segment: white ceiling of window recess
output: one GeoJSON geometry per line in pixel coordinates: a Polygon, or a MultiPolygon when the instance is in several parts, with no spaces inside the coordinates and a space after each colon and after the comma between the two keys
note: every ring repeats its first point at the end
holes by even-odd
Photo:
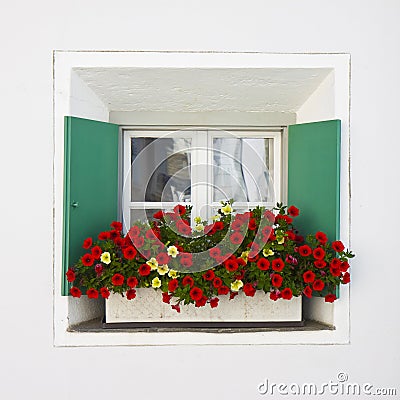
{"type": "Polygon", "coordinates": [[[327,76],[332,70],[327,68],[300,68],[284,69],[272,68],[268,69],[250,68],[193,69],[179,68],[73,68],[107,107],[109,111],[151,111],[174,112],[234,111],[257,112],[296,112],[327,76]]]}

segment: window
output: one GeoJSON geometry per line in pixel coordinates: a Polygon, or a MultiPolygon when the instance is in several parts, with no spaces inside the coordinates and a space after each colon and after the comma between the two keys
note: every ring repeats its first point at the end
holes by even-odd
{"type": "Polygon", "coordinates": [[[271,208],[281,199],[281,157],[282,129],[234,130],[190,130],[177,131],[155,130],[138,130],[126,128],[122,130],[123,144],[122,199],[123,197],[122,213],[125,226],[129,228],[134,220],[151,220],[155,210],[162,209],[167,212],[178,203],[185,203],[193,207],[192,218],[199,216],[207,220],[214,215],[222,200],[235,199],[235,209],[239,210],[261,205],[271,208]]]}

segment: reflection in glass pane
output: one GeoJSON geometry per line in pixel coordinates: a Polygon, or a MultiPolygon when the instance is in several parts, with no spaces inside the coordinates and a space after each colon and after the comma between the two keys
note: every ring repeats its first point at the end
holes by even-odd
{"type": "Polygon", "coordinates": [[[213,180],[214,186],[213,201],[219,201],[233,198],[235,201],[274,202],[273,184],[272,180],[273,172],[273,138],[213,138],[213,158],[214,162],[213,171],[213,180]]]}
{"type": "Polygon", "coordinates": [[[131,160],[132,164],[131,177],[131,201],[155,201],[186,202],[191,200],[191,179],[190,168],[191,164],[190,153],[191,139],[177,138],[139,138],[131,138],[131,160]]]}
{"type": "Polygon", "coordinates": [[[150,223],[155,220],[153,216],[159,209],[131,209],[130,212],[130,226],[132,226],[135,222],[139,221],[145,223],[147,222],[150,223]]]}

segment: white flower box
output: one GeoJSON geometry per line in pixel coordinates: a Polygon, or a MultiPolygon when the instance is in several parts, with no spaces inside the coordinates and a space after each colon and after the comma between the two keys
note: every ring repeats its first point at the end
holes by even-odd
{"type": "MultiPolygon", "coordinates": [[[[280,299],[276,301],[271,300],[268,295],[261,291],[257,291],[254,297],[248,297],[242,291],[233,299],[229,301],[229,295],[220,296],[218,307],[212,309],[209,304],[198,308],[192,304],[182,305],[180,313],[172,309],[170,305],[162,302],[162,292],[139,287],[135,300],[128,300],[119,294],[111,294],[106,303],[106,324],[141,322],[139,323],[186,322],[273,322],[279,323],[286,322],[302,323],[302,296],[294,297],[290,300],[280,299]]],[[[170,302],[174,305],[174,299],[170,302]]]]}

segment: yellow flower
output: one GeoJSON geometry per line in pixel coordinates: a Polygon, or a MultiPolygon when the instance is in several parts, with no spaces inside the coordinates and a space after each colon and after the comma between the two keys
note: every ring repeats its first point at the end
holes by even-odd
{"type": "Polygon", "coordinates": [[[221,210],[223,213],[223,214],[227,215],[231,213],[233,211],[232,207],[229,203],[227,204],[223,207],[222,206],[221,210]]]}
{"type": "Polygon", "coordinates": [[[219,214],[217,214],[211,217],[211,218],[215,223],[215,221],[219,221],[221,217],[219,214]]]}
{"type": "Polygon", "coordinates": [[[157,277],[155,277],[152,281],[152,287],[155,288],[159,288],[161,285],[161,280],[157,277]]]}
{"type": "Polygon", "coordinates": [[[200,224],[201,222],[201,217],[197,216],[199,217],[195,217],[194,220],[194,221],[196,224],[200,224]]]}
{"type": "Polygon", "coordinates": [[[103,252],[101,255],[100,259],[101,261],[102,262],[106,264],[110,264],[111,260],[110,253],[108,252],[103,252]]]}
{"type": "Polygon", "coordinates": [[[153,257],[154,258],[149,258],[151,259],[147,261],[146,264],[150,266],[151,268],[151,270],[156,270],[158,268],[158,264],[157,260],[153,257]]]}
{"type": "Polygon", "coordinates": [[[158,266],[157,270],[159,275],[165,275],[169,270],[169,268],[167,264],[163,264],[165,265],[158,266]]]}
{"type": "Polygon", "coordinates": [[[172,257],[175,258],[176,258],[176,257],[179,253],[178,248],[177,250],[176,246],[169,246],[167,249],[167,254],[172,257]]]}
{"type": "Polygon", "coordinates": [[[242,251],[240,258],[242,258],[247,264],[248,259],[249,251],[244,251],[243,253],[242,251]]]}
{"type": "Polygon", "coordinates": [[[243,287],[243,282],[240,280],[235,280],[235,281],[231,283],[231,290],[237,292],[243,287]]]}
{"type": "Polygon", "coordinates": [[[194,229],[194,230],[198,232],[202,232],[204,229],[204,225],[202,224],[197,224],[194,229]]]}
{"type": "Polygon", "coordinates": [[[285,240],[285,238],[283,237],[279,238],[277,238],[277,243],[279,244],[283,244],[285,240]]]}
{"type": "Polygon", "coordinates": [[[178,274],[176,270],[170,269],[168,272],[168,276],[172,278],[177,278],[178,276],[178,274]]]}
{"type": "Polygon", "coordinates": [[[266,257],[271,256],[275,254],[273,250],[271,249],[264,249],[263,252],[264,257],[266,257]]]}

